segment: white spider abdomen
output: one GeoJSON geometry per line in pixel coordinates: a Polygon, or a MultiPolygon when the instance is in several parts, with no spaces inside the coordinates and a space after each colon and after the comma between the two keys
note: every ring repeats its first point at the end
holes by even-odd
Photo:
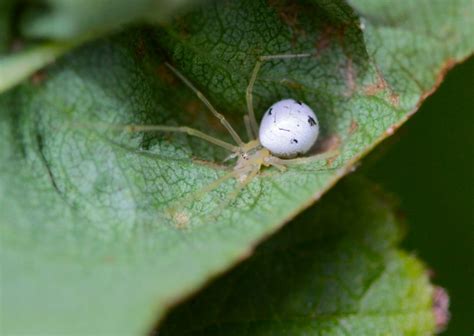
{"type": "Polygon", "coordinates": [[[265,113],[261,121],[259,131],[259,137],[260,143],[274,155],[283,158],[290,158],[307,152],[315,143],[319,133],[319,124],[316,116],[310,107],[299,101],[292,99],[284,99],[272,105],[265,113]]]}

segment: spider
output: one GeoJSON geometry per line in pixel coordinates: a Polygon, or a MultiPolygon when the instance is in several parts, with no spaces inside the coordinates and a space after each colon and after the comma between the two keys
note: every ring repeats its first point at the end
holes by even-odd
{"type": "Polygon", "coordinates": [[[216,188],[225,181],[233,178],[238,181],[238,186],[229,199],[236,196],[244,188],[259,174],[263,167],[274,167],[282,172],[286,171],[286,167],[293,164],[302,164],[332,158],[338,153],[334,149],[324,153],[307,157],[295,157],[307,153],[316,142],[319,132],[319,125],[316,115],[306,104],[294,99],[284,99],[272,105],[266,112],[259,127],[255,115],[253,105],[253,88],[263,62],[273,60],[309,57],[309,53],[303,54],[287,54],[260,56],[253,69],[246,91],[247,114],[243,118],[249,138],[249,142],[244,142],[227,120],[195,86],[179,71],[169,63],[165,63],[167,67],[191,89],[221,123],[233,139],[235,144],[230,143],[206,134],[199,130],[185,126],[147,125],[127,125],[122,128],[130,132],[168,132],[183,133],[203,140],[227,150],[230,154],[225,160],[237,159],[231,170],[202,189],[198,191],[199,196],[216,188]]]}

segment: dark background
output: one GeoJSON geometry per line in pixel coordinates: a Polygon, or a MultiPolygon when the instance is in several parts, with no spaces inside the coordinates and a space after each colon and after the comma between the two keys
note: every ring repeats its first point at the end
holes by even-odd
{"type": "Polygon", "coordinates": [[[448,72],[446,79],[436,93],[427,99],[418,112],[399,130],[395,136],[388,140],[366,159],[363,170],[370,178],[383,186],[386,190],[395,194],[407,224],[407,233],[404,243],[404,248],[418,255],[433,272],[433,282],[447,289],[451,300],[451,321],[443,335],[473,335],[474,329],[474,135],[474,57],[448,72]]]}

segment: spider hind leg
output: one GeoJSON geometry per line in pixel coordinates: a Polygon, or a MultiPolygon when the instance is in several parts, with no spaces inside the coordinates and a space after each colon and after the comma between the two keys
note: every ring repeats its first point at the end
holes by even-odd
{"type": "Polygon", "coordinates": [[[266,55],[258,57],[257,61],[253,69],[246,91],[247,113],[250,126],[250,131],[255,139],[257,138],[259,130],[258,123],[255,116],[253,102],[253,88],[257,78],[257,76],[261,67],[265,61],[274,60],[290,59],[297,58],[303,58],[312,56],[310,53],[303,53],[301,54],[286,54],[270,55],[266,55]]]}

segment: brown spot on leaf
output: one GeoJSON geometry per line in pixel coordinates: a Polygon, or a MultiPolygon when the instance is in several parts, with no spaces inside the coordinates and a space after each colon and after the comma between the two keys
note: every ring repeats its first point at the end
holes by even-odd
{"type": "Polygon", "coordinates": [[[398,107],[400,102],[400,100],[399,95],[395,94],[396,93],[391,92],[389,98],[392,105],[398,107]]]}
{"type": "Polygon", "coordinates": [[[347,28],[347,24],[343,24],[338,26],[329,25],[325,26],[322,30],[316,41],[315,46],[318,55],[327,49],[335,42],[341,46],[344,46],[344,40],[345,32],[347,28]]]}
{"type": "Polygon", "coordinates": [[[282,21],[291,29],[292,33],[292,45],[296,46],[298,38],[306,36],[306,33],[303,27],[300,23],[298,17],[299,13],[303,12],[304,10],[300,4],[296,2],[291,2],[279,0],[267,0],[270,7],[274,8],[276,12],[282,21]]]}
{"type": "Polygon", "coordinates": [[[223,127],[221,123],[218,118],[217,118],[211,113],[206,108],[199,99],[193,97],[187,101],[184,105],[184,109],[188,117],[189,115],[189,122],[192,123],[200,119],[205,118],[205,122],[210,128],[216,129],[223,130],[223,127]]]}
{"type": "Polygon", "coordinates": [[[389,98],[390,102],[393,106],[398,106],[399,104],[399,97],[388,84],[379,70],[377,68],[377,81],[374,83],[369,85],[364,88],[364,93],[369,96],[373,96],[378,94],[379,93],[387,90],[389,94],[389,98]]]}
{"type": "Polygon", "coordinates": [[[347,59],[345,71],[345,78],[347,90],[344,94],[347,97],[351,97],[354,92],[356,88],[356,83],[355,81],[356,77],[356,73],[353,64],[352,58],[347,58],[347,59]]]}
{"type": "Polygon", "coordinates": [[[156,69],[156,73],[159,78],[167,84],[170,85],[175,85],[178,83],[178,79],[176,77],[167,67],[164,63],[161,63],[156,69]]]}
{"type": "Polygon", "coordinates": [[[356,120],[353,119],[351,122],[349,129],[349,134],[354,134],[358,128],[358,124],[356,120]]]}
{"type": "Polygon", "coordinates": [[[38,70],[40,71],[36,71],[30,78],[32,84],[36,86],[40,85],[45,81],[47,76],[45,71],[43,70],[38,70]]]}
{"type": "Polygon", "coordinates": [[[331,43],[331,39],[330,39],[328,34],[325,34],[324,30],[323,33],[317,38],[315,47],[319,55],[322,51],[323,51],[327,49],[330,45],[331,43]]]}
{"type": "Polygon", "coordinates": [[[336,155],[332,157],[327,159],[326,162],[329,167],[331,167],[334,162],[337,158],[337,155],[336,155]]]}
{"type": "Polygon", "coordinates": [[[318,147],[318,152],[322,153],[327,151],[334,150],[340,147],[341,143],[341,139],[338,135],[334,134],[327,137],[321,141],[318,147]]]}
{"type": "Polygon", "coordinates": [[[199,100],[195,99],[191,99],[185,103],[184,108],[187,114],[191,116],[192,116],[193,119],[197,116],[202,108],[202,107],[199,100]]]}
{"type": "Polygon", "coordinates": [[[386,88],[386,83],[383,79],[382,77],[378,76],[377,81],[374,83],[369,85],[364,88],[364,93],[369,96],[371,96],[375,95],[380,92],[385,90],[386,88]]]}
{"type": "Polygon", "coordinates": [[[179,212],[174,213],[173,216],[174,227],[179,230],[184,230],[188,229],[188,225],[190,220],[189,216],[184,212],[179,212]]]}

